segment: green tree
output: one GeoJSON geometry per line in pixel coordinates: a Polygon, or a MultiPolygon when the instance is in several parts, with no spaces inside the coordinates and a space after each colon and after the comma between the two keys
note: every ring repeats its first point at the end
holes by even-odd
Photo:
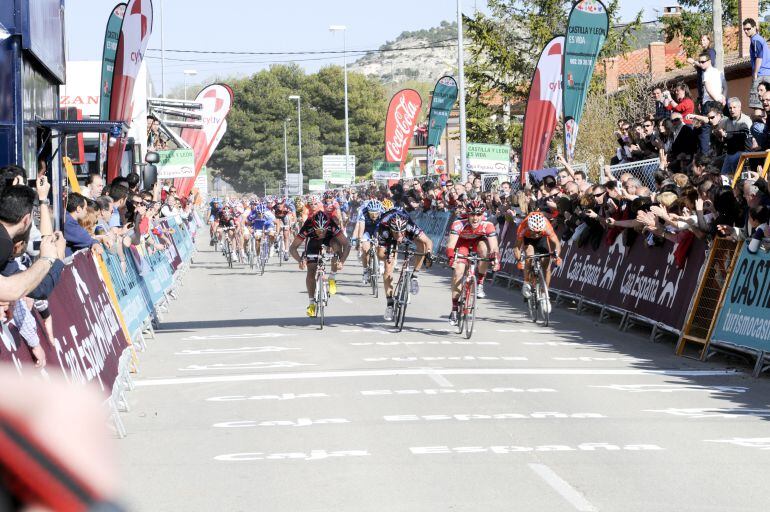
{"type": "MultiPolygon", "coordinates": [[[[565,32],[571,1],[557,0],[488,0],[490,15],[478,13],[475,18],[464,17],[464,25],[470,44],[468,51],[470,58],[466,70],[466,103],[468,134],[469,140],[497,143],[511,142],[515,147],[520,144],[521,129],[516,123],[504,122],[508,115],[507,106],[514,102],[525,101],[539,54],[550,39],[565,32]]],[[[620,53],[629,48],[631,33],[640,26],[641,10],[632,22],[619,27],[612,26],[599,58],[620,53]]],[[[611,26],[618,23],[619,0],[611,0],[606,6],[610,15],[611,26]]]]}
{"type": "MultiPolygon", "coordinates": [[[[341,66],[330,66],[308,76],[296,65],[277,65],[246,78],[228,81],[234,92],[234,103],[228,118],[228,130],[211,160],[210,166],[221,170],[222,177],[241,191],[261,192],[264,186],[273,188],[284,179],[284,121],[288,119],[288,164],[290,172],[298,172],[297,129],[297,103],[287,97],[296,94],[301,96],[303,173],[306,179],[322,178],[322,154],[344,154],[344,80],[341,66]]],[[[383,89],[376,81],[359,74],[348,72],[350,151],[357,159],[357,174],[364,175],[371,167],[372,160],[381,156],[386,102],[383,89]]]]}

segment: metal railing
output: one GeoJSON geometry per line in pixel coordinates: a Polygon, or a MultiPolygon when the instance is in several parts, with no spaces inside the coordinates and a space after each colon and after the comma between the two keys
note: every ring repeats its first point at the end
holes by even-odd
{"type": "MultiPolygon", "coordinates": [[[[647,187],[652,191],[656,190],[654,175],[658,170],[660,166],[660,158],[651,159],[626,163],[610,166],[610,172],[617,181],[622,174],[629,173],[639,180],[643,186],[647,187]]],[[[600,183],[603,184],[607,181],[604,171],[600,175],[600,183]]]]}

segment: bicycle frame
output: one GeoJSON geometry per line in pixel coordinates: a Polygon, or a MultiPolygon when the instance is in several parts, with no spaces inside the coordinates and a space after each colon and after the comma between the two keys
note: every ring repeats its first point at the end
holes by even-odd
{"type": "Polygon", "coordinates": [[[541,317],[544,326],[548,326],[549,322],[549,313],[544,303],[549,300],[548,286],[545,279],[545,270],[542,264],[542,259],[547,258],[551,258],[553,254],[535,254],[537,255],[527,256],[525,259],[531,260],[531,270],[534,274],[534,285],[528,302],[530,314],[533,322],[537,322],[539,316],[541,317]]]}

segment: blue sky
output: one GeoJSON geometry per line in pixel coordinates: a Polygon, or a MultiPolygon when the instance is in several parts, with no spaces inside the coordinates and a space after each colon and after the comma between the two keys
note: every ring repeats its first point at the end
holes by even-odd
{"type": "MultiPolygon", "coordinates": [[[[328,32],[329,24],[347,25],[347,49],[375,49],[386,41],[395,39],[402,31],[423,29],[438,25],[443,20],[456,20],[456,0],[389,0],[383,1],[361,0],[217,0],[210,2],[199,0],[163,0],[165,49],[244,51],[271,51],[342,50],[342,35],[328,32]]],[[[108,15],[117,0],[66,0],[66,33],[69,60],[100,60],[101,56],[105,23],[108,15]]],[[[291,57],[262,55],[230,57],[242,62],[223,65],[221,56],[189,55],[166,52],[166,89],[184,82],[183,69],[196,69],[199,75],[191,81],[200,81],[215,75],[247,74],[268,66],[271,61],[283,61],[291,57]],[[218,62],[185,62],[171,59],[204,59],[218,62]]],[[[310,72],[328,64],[342,63],[342,57],[306,55],[295,59],[323,59],[297,62],[310,72]]],[[[160,16],[161,0],[154,0],[155,20],[150,48],[160,48],[160,16]]],[[[651,10],[675,3],[670,0],[647,0],[645,19],[654,19],[655,13],[651,10]]],[[[624,0],[621,4],[621,15],[624,20],[632,17],[640,3],[624,0]]],[[[160,87],[160,65],[157,59],[147,58],[156,88],[160,87]]],[[[487,3],[483,0],[463,0],[463,11],[469,14],[476,8],[483,9],[487,3]]],[[[148,52],[148,56],[157,57],[160,52],[148,52]]]]}

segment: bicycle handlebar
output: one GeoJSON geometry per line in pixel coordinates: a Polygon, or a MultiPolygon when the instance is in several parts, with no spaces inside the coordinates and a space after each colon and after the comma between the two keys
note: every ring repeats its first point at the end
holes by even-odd
{"type": "Polygon", "coordinates": [[[460,254],[456,254],[454,258],[458,258],[472,261],[477,262],[492,262],[497,261],[493,258],[482,258],[475,255],[468,255],[468,256],[460,254]]]}
{"type": "Polygon", "coordinates": [[[524,256],[523,260],[524,259],[540,259],[548,257],[549,258],[558,258],[558,254],[554,252],[553,253],[543,254],[537,254],[528,256],[524,256]]]}

